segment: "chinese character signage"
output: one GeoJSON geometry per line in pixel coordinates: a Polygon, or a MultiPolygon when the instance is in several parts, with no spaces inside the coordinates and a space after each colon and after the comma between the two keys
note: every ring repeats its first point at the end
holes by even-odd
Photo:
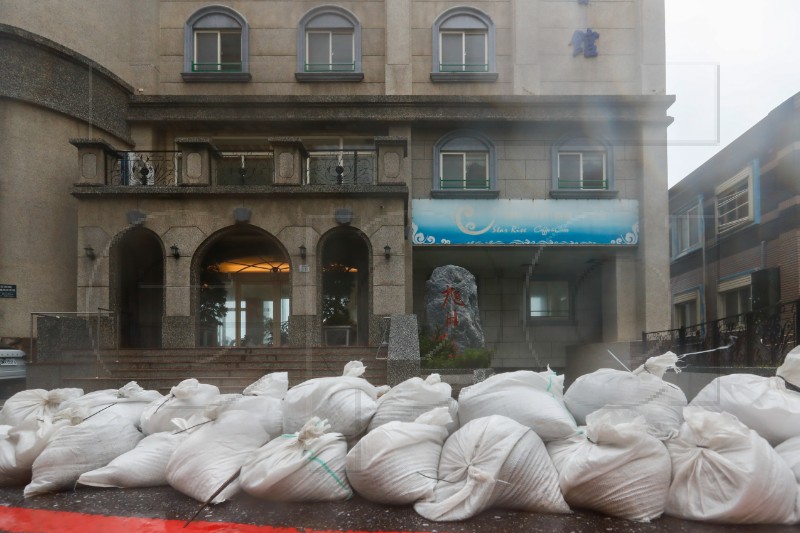
{"type": "Polygon", "coordinates": [[[639,205],[637,200],[622,199],[608,200],[520,200],[496,199],[491,200],[415,199],[412,203],[413,245],[634,245],[638,244],[639,224],[639,205]]]}

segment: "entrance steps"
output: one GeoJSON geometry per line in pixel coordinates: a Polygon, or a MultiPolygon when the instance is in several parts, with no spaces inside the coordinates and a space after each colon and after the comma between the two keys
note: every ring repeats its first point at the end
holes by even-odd
{"type": "MultiPolygon", "coordinates": [[[[167,394],[172,387],[187,378],[194,378],[201,382],[216,385],[222,393],[239,393],[247,386],[267,373],[288,371],[290,387],[310,378],[340,376],[348,361],[361,360],[367,368],[363,377],[376,386],[385,384],[387,380],[386,361],[376,358],[377,347],[290,347],[280,348],[254,347],[250,348],[216,348],[133,350],[114,350],[100,351],[98,355],[82,353],[63,354],[74,370],[62,374],[62,387],[81,387],[86,392],[97,390],[119,388],[131,381],[136,381],[142,388],[167,394]]],[[[385,357],[385,349],[379,356],[385,357]]]]}

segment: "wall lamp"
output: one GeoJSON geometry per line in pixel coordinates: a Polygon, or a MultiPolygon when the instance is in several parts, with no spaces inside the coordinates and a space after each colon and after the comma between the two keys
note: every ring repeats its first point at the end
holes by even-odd
{"type": "Polygon", "coordinates": [[[84,249],[86,257],[90,259],[91,260],[95,260],[97,256],[92,246],[88,246],[84,248],[84,249]]]}
{"type": "Polygon", "coordinates": [[[391,257],[391,247],[387,244],[384,248],[384,255],[387,260],[391,257]]]}
{"type": "Polygon", "coordinates": [[[181,256],[179,248],[177,244],[173,244],[170,248],[172,255],[176,260],[180,258],[181,256]]]}
{"type": "Polygon", "coordinates": [[[300,245],[299,248],[300,252],[300,256],[302,260],[305,260],[307,256],[307,250],[305,246],[304,245],[300,245]]]}

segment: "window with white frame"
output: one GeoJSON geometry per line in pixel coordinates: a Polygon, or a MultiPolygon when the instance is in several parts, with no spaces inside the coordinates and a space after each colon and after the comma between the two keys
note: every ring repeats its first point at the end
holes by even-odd
{"type": "Polygon", "coordinates": [[[671,228],[672,234],[672,244],[673,246],[672,257],[677,257],[700,246],[702,237],[702,206],[698,203],[682,210],[673,215],[671,228]]]}
{"type": "Polygon", "coordinates": [[[615,197],[617,193],[614,189],[613,152],[610,144],[599,139],[583,137],[565,137],[553,143],[551,155],[552,159],[552,186],[550,195],[554,197],[615,197]]]}
{"type": "Polygon", "coordinates": [[[715,189],[716,201],[716,225],[718,234],[722,234],[735,229],[754,220],[753,187],[753,173],[751,167],[747,167],[736,175],[719,186],[715,189]]]}
{"type": "Polygon", "coordinates": [[[208,6],[197,11],[186,21],[184,32],[184,71],[182,75],[185,81],[246,81],[250,79],[248,53],[248,26],[243,16],[232,9],[222,6],[208,6]]]}
{"type": "Polygon", "coordinates": [[[495,28],[492,20],[485,12],[469,7],[456,7],[443,12],[435,21],[432,30],[432,41],[433,45],[432,58],[433,62],[431,76],[431,81],[493,81],[497,79],[495,59],[495,28]]]}
{"type": "Polygon", "coordinates": [[[698,316],[699,318],[698,306],[699,300],[697,291],[693,290],[673,297],[673,325],[677,328],[687,328],[695,325],[699,323],[698,316]]]}
{"type": "Polygon", "coordinates": [[[751,276],[748,274],[718,283],[718,310],[717,314],[719,319],[741,315],[752,310],[751,280],[751,276]]]}
{"type": "Polygon", "coordinates": [[[565,281],[531,281],[528,285],[528,306],[530,319],[568,319],[570,316],[570,301],[569,284],[565,281]]]}
{"type": "Polygon", "coordinates": [[[296,78],[300,81],[358,81],[363,79],[361,60],[361,26],[356,16],[344,9],[334,6],[322,6],[309,11],[301,20],[298,27],[298,58],[296,78]]]}
{"type": "Polygon", "coordinates": [[[495,188],[494,170],[495,164],[494,144],[486,137],[476,132],[458,131],[447,135],[438,141],[434,147],[434,173],[435,179],[434,190],[441,191],[474,191],[478,190],[489,191],[495,188]]]}

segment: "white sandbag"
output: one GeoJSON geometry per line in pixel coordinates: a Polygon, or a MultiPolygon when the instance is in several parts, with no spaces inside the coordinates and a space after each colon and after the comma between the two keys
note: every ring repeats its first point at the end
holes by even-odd
{"type": "Polygon", "coordinates": [[[63,402],[60,408],[65,409],[73,407],[86,407],[90,415],[96,414],[121,416],[140,428],[142,413],[150,404],[164,398],[159,392],[154,390],[145,390],[133,380],[119,389],[108,389],[91,392],[79,397],[63,402]]]}
{"type": "Polygon", "coordinates": [[[346,474],[347,443],[342,434],[328,432],[330,428],[326,421],[313,417],[297,433],[281,435],[253,453],[242,467],[240,481],[243,490],[253,496],[267,500],[285,502],[314,502],[347,500],[353,495],[346,474]]]}
{"type": "Polygon", "coordinates": [[[115,416],[88,419],[76,425],[62,427],[51,437],[45,448],[32,464],[32,481],[24,488],[24,496],[28,497],[45,493],[72,489],[81,474],[105,465],[118,456],[134,448],[142,437],[141,432],[125,418],[115,416]]]}
{"type": "Polygon", "coordinates": [[[603,369],[581,376],[569,387],[564,395],[565,404],[580,425],[585,424],[587,415],[602,408],[623,409],[632,409],[645,417],[652,435],[664,440],[676,434],[682,422],[682,410],[687,404],[687,399],[680,388],[661,379],[668,368],[675,368],[678,358],[674,353],[668,352],[660,356],[649,358],[646,363],[632,372],[609,369],[603,369]]]}
{"type": "MultiPolygon", "coordinates": [[[[250,454],[269,440],[270,436],[257,424],[252,424],[252,416],[244,411],[233,410],[220,413],[218,418],[212,422],[201,426],[184,440],[176,449],[167,463],[166,476],[168,483],[177,490],[201,502],[207,502],[214,493],[236,474],[250,454]]],[[[234,496],[239,490],[239,482],[236,478],[214,498],[212,503],[220,503],[234,496]]]]}
{"type": "Polygon", "coordinates": [[[800,344],[794,348],[786,355],[782,364],[776,371],[776,375],[795,387],[800,387],[800,344]]]}
{"type": "Polygon", "coordinates": [[[571,507],[593,510],[611,516],[637,521],[648,522],[662,515],[666,505],[671,475],[671,462],[669,454],[663,442],[649,434],[645,418],[633,411],[620,409],[606,410],[601,409],[587,416],[586,433],[560,441],[554,441],[547,444],[547,449],[559,474],[559,484],[565,500],[571,507]]]}
{"type": "Polygon", "coordinates": [[[173,430],[171,420],[175,418],[189,419],[194,415],[201,416],[214,399],[219,396],[219,389],[213,385],[200,383],[194,378],[184,380],[172,388],[169,395],[161,399],[153,401],[143,410],[140,421],[140,426],[145,435],[161,432],[173,430]]]}
{"type": "Polygon", "coordinates": [[[288,390],[288,372],[276,372],[267,374],[255,382],[248,386],[243,390],[242,394],[246,396],[264,396],[274,398],[281,401],[285,396],[288,390]]]}
{"type": "Polygon", "coordinates": [[[419,500],[432,498],[438,472],[438,466],[442,447],[449,434],[447,427],[452,421],[447,407],[438,407],[420,416],[413,422],[390,421],[369,432],[347,453],[347,477],[354,489],[365,498],[375,502],[396,505],[412,504],[419,500]]]}
{"type": "Polygon", "coordinates": [[[769,443],[730,414],[708,411],[698,407],[686,407],[684,411],[685,422],[677,436],[666,443],[672,462],[672,480],[665,514],[681,518],[731,524],[792,524],[795,520],[795,508],[797,496],[797,484],[792,472],[769,443]]]}
{"type": "Polygon", "coordinates": [[[214,398],[206,409],[205,416],[211,419],[216,419],[221,412],[232,410],[248,412],[252,417],[252,422],[260,425],[269,436],[276,436],[283,433],[283,400],[267,395],[262,396],[233,394],[223,394],[214,398]]]}
{"type": "Polygon", "coordinates": [[[778,454],[786,463],[792,471],[797,482],[800,483],[800,435],[786,440],[774,448],[778,454]]]}
{"type": "Polygon", "coordinates": [[[343,434],[350,444],[354,444],[367,428],[377,408],[376,401],[377,395],[376,388],[360,376],[367,370],[360,361],[354,361],[346,364],[344,375],[340,377],[314,378],[299,384],[289,389],[284,400],[283,411],[283,431],[288,434],[300,431],[309,420],[314,417],[327,420],[331,427],[332,432],[343,434]]]}
{"type": "Polygon", "coordinates": [[[496,415],[506,416],[534,430],[542,440],[547,441],[565,438],[577,432],[577,426],[572,416],[565,406],[562,399],[563,383],[563,376],[549,370],[545,372],[521,371],[497,374],[480,383],[461,389],[458,400],[458,411],[459,421],[462,426],[468,422],[485,416],[496,415]]]}
{"type": "Polygon", "coordinates": [[[66,401],[83,395],[83,390],[78,388],[64,388],[47,391],[43,389],[31,389],[18,392],[5,401],[0,414],[0,424],[15,426],[27,419],[37,418],[47,416],[52,416],[62,408],[61,404],[66,401]]]}
{"type": "Polygon", "coordinates": [[[492,507],[543,513],[569,513],[569,508],[561,494],[558,484],[558,474],[549,457],[542,441],[533,430],[507,417],[497,415],[469,421],[447,439],[443,447],[438,470],[438,481],[435,487],[433,499],[417,502],[414,506],[415,510],[426,519],[440,521],[464,520],[492,507]]]}
{"type": "Polygon", "coordinates": [[[5,437],[0,440],[0,486],[26,485],[31,479],[32,464],[45,448],[51,437],[62,427],[70,425],[70,421],[62,418],[51,419],[48,415],[44,417],[26,420],[14,427],[4,426],[10,428],[5,437]]]}
{"type": "Polygon", "coordinates": [[[702,389],[690,403],[691,406],[701,407],[709,411],[727,412],[735,416],[748,427],[756,431],[774,446],[790,438],[800,435],[800,393],[788,390],[783,379],[776,376],[766,377],[749,374],[731,374],[716,378],[702,389]]]}
{"type": "Polygon", "coordinates": [[[452,390],[450,384],[442,382],[439,374],[432,374],[424,380],[418,377],[413,377],[397,385],[378,398],[376,411],[368,426],[368,432],[391,421],[412,422],[421,415],[438,407],[447,407],[452,420],[448,425],[449,434],[458,429],[458,403],[452,396],[452,390]]]}
{"type": "Polygon", "coordinates": [[[190,433],[199,429],[198,424],[208,420],[200,417],[193,417],[189,419],[174,419],[173,423],[175,427],[174,431],[157,433],[145,437],[131,450],[115,458],[106,466],[82,474],[78,479],[78,483],[83,485],[99,487],[132,488],[163,486],[168,484],[166,474],[167,463],[174,452],[183,441],[189,437],[190,433]]]}

